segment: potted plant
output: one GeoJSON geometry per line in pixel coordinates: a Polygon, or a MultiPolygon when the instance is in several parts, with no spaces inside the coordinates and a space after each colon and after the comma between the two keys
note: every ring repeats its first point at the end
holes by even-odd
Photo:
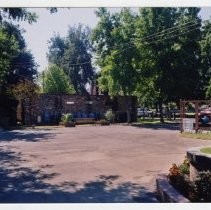
{"type": "Polygon", "coordinates": [[[101,119],[100,122],[100,124],[101,126],[110,125],[110,122],[109,121],[105,119],[101,119]]]}
{"type": "Polygon", "coordinates": [[[111,109],[109,110],[107,110],[105,114],[105,119],[110,123],[114,122],[114,116],[115,116],[111,109]]]}
{"type": "Polygon", "coordinates": [[[66,127],[75,127],[75,122],[73,121],[73,117],[71,113],[67,113],[69,114],[64,114],[61,119],[62,124],[66,127]]]}

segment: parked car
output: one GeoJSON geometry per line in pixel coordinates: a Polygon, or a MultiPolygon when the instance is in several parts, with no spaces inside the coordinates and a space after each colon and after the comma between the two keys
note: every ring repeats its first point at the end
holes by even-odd
{"type": "Polygon", "coordinates": [[[140,117],[148,117],[149,115],[149,110],[146,108],[137,108],[137,116],[140,117]]]}

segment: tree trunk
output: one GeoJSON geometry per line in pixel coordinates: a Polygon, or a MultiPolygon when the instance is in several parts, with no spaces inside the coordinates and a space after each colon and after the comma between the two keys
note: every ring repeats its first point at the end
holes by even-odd
{"type": "Polygon", "coordinates": [[[158,103],[155,103],[156,114],[157,112],[158,114],[159,109],[158,111],[158,103]]]}
{"type": "Polygon", "coordinates": [[[160,120],[161,123],[165,123],[164,122],[163,112],[162,101],[159,101],[158,106],[159,106],[160,120]]]}
{"type": "Polygon", "coordinates": [[[130,111],[131,110],[127,109],[127,123],[130,123],[131,121],[131,116],[130,111]]]}

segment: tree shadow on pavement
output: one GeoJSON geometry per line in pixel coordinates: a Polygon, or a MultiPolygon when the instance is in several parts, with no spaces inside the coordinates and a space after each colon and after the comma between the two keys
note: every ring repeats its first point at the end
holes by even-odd
{"type": "MultiPolygon", "coordinates": [[[[41,169],[34,169],[20,166],[22,161],[20,152],[19,154],[6,150],[0,149],[0,203],[117,203],[146,202],[157,202],[156,195],[145,187],[131,182],[121,182],[117,184],[116,183],[120,177],[117,175],[113,175],[107,176],[103,175],[96,177],[96,179],[83,183],[79,183],[72,181],[67,181],[57,185],[49,184],[49,181],[60,174],[54,173],[50,174],[45,172],[41,169]]],[[[52,165],[48,166],[52,168],[52,165]]]]}
{"type": "Polygon", "coordinates": [[[45,141],[52,138],[56,135],[55,133],[39,131],[32,131],[34,130],[26,131],[21,131],[23,130],[17,131],[18,130],[14,131],[6,131],[0,132],[0,142],[17,141],[38,142],[36,141],[45,141]]]}
{"type": "Polygon", "coordinates": [[[121,182],[118,184],[114,183],[120,177],[117,175],[112,175],[108,176],[102,175],[93,180],[87,182],[81,187],[77,187],[77,183],[62,184],[60,187],[67,189],[71,186],[73,187],[75,191],[68,194],[69,200],[66,202],[77,203],[134,203],[138,202],[145,203],[151,203],[158,202],[156,198],[155,192],[150,192],[146,187],[138,185],[138,184],[130,182],[121,182]]]}

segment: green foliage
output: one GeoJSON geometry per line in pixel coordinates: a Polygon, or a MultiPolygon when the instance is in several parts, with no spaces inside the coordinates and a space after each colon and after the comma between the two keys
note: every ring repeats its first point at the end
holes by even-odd
{"type": "Polygon", "coordinates": [[[181,170],[181,166],[177,166],[174,162],[174,164],[172,164],[172,166],[169,170],[168,178],[171,184],[179,191],[185,196],[188,196],[189,195],[190,187],[190,183],[189,183],[181,170]]]}
{"type": "Polygon", "coordinates": [[[200,10],[199,8],[144,8],[140,9],[139,14],[134,14],[129,10],[125,8],[119,13],[112,14],[105,8],[101,8],[96,11],[99,21],[93,32],[93,42],[97,55],[97,63],[101,69],[100,75],[98,79],[100,89],[107,92],[111,95],[137,95],[141,104],[147,104],[151,106],[155,104],[159,105],[161,121],[163,121],[162,110],[162,105],[171,101],[178,104],[179,98],[202,98],[204,94],[203,91],[204,84],[200,85],[203,80],[200,70],[201,66],[200,61],[200,54],[201,50],[199,42],[201,35],[200,27],[202,22],[198,15],[200,10]]]}
{"type": "Polygon", "coordinates": [[[92,46],[90,41],[91,31],[88,27],[84,27],[84,26],[80,24],[76,27],[69,27],[67,37],[63,38],[56,34],[50,41],[49,51],[48,58],[50,63],[56,64],[63,69],[66,74],[69,78],[77,94],[88,95],[88,93],[86,90],[86,85],[91,83],[93,79],[94,74],[94,70],[91,63],[91,58],[92,46]]]}
{"type": "Polygon", "coordinates": [[[22,35],[23,31],[20,29],[19,25],[12,24],[12,21],[27,21],[30,23],[35,22],[37,17],[34,13],[29,12],[26,8],[0,8],[0,66],[0,101],[4,101],[4,103],[0,103],[0,119],[7,118],[9,123],[16,124],[16,114],[17,98],[21,98],[27,96],[30,91],[24,88],[25,84],[21,84],[24,80],[28,80],[34,84],[33,82],[36,78],[37,70],[37,66],[32,55],[26,48],[25,40],[22,35]],[[23,94],[20,90],[25,91],[23,94]],[[17,85],[17,90],[15,89],[17,85]]]}
{"type": "Polygon", "coordinates": [[[204,202],[211,202],[211,171],[202,171],[201,173],[200,171],[197,177],[197,178],[194,183],[194,189],[195,195],[197,199],[197,201],[204,202]]]}
{"type": "Polygon", "coordinates": [[[206,88],[206,98],[209,99],[211,98],[211,80],[210,78],[209,83],[206,88]]]}
{"type": "Polygon", "coordinates": [[[7,89],[8,93],[13,96],[16,100],[22,100],[28,98],[32,98],[36,97],[36,96],[40,91],[39,86],[32,81],[28,80],[24,80],[14,85],[12,85],[7,89]]]}
{"type": "Polygon", "coordinates": [[[188,159],[187,158],[186,156],[182,164],[178,165],[174,164],[176,163],[172,164],[172,166],[169,170],[169,174],[168,176],[170,179],[175,177],[180,176],[189,175],[190,173],[190,164],[188,159]]]}
{"type": "Polygon", "coordinates": [[[18,26],[16,26],[10,23],[6,23],[1,26],[0,27],[0,48],[1,52],[3,52],[0,56],[0,85],[4,90],[7,85],[15,84],[24,79],[34,79],[37,73],[37,66],[31,53],[31,52],[27,51],[25,41],[21,33],[22,33],[18,26]]]}
{"type": "Polygon", "coordinates": [[[63,124],[67,124],[73,120],[73,117],[71,113],[67,113],[69,114],[65,114],[61,117],[61,121],[63,124]]]}
{"type": "Polygon", "coordinates": [[[49,42],[50,45],[49,48],[48,58],[49,62],[57,65],[61,67],[62,63],[63,63],[63,59],[66,46],[65,43],[65,39],[61,37],[59,36],[61,35],[53,35],[55,36],[51,38],[49,42]]]}
{"type": "Polygon", "coordinates": [[[2,52],[0,56],[0,86],[1,86],[5,83],[5,79],[6,75],[8,75],[12,60],[16,55],[17,54],[19,49],[18,50],[18,45],[17,41],[14,36],[10,36],[5,32],[3,27],[0,26],[0,51],[2,52]]]}
{"type": "Polygon", "coordinates": [[[200,151],[207,154],[211,154],[211,147],[205,147],[200,150],[200,151]]]}
{"type": "Polygon", "coordinates": [[[51,7],[46,9],[49,10],[51,14],[58,12],[58,8],[54,7],[51,7]]]}
{"type": "Polygon", "coordinates": [[[137,35],[142,41],[136,43],[141,56],[140,62],[138,63],[139,69],[139,79],[138,90],[141,92],[140,95],[146,101],[150,99],[161,104],[171,101],[177,102],[181,98],[194,98],[199,97],[196,90],[198,86],[197,82],[199,78],[199,74],[198,70],[199,66],[199,58],[200,48],[197,41],[200,37],[200,30],[196,28],[197,24],[193,27],[184,27],[183,24],[191,21],[200,24],[200,20],[198,17],[199,8],[145,8],[140,10],[140,17],[137,22],[137,35]],[[176,26],[179,28],[161,33],[161,31],[176,26]],[[143,38],[155,33],[160,33],[155,37],[143,38]],[[188,32],[189,30],[193,30],[193,32],[188,32]]]}
{"type": "Polygon", "coordinates": [[[37,13],[30,12],[25,8],[0,8],[0,22],[7,21],[8,19],[16,21],[29,21],[27,22],[31,24],[31,23],[36,22],[36,21],[38,17],[36,14],[37,13]]]}
{"type": "Polygon", "coordinates": [[[206,21],[202,28],[202,38],[200,42],[201,52],[201,60],[200,77],[201,75],[200,82],[200,88],[204,91],[205,89],[206,98],[209,99],[211,98],[211,79],[210,81],[211,75],[211,21],[209,20],[210,21],[206,21]]]}
{"type": "Polygon", "coordinates": [[[190,172],[189,170],[190,164],[189,166],[189,162],[186,157],[184,161],[181,165],[177,166],[176,164],[173,164],[169,171],[168,177],[170,182],[179,192],[192,201],[197,202],[211,202],[211,171],[203,171],[199,172],[195,180],[196,181],[190,181],[188,177],[190,172]]]}
{"type": "Polygon", "coordinates": [[[114,114],[113,114],[112,110],[107,110],[105,114],[106,121],[107,120],[110,122],[112,122],[114,118],[114,114]]]}
{"type": "Polygon", "coordinates": [[[136,82],[137,76],[136,71],[134,67],[134,60],[136,56],[136,48],[134,48],[134,44],[127,45],[131,40],[132,37],[135,32],[135,20],[136,16],[132,14],[130,10],[125,8],[120,11],[119,15],[118,13],[111,15],[106,9],[102,8],[95,12],[100,19],[96,28],[94,29],[92,38],[98,57],[97,62],[101,69],[101,74],[98,80],[100,89],[107,92],[111,95],[131,95],[136,87],[136,82]],[[133,45],[132,48],[130,45],[133,45]]]}
{"type": "Polygon", "coordinates": [[[183,162],[183,163],[179,165],[179,169],[181,174],[184,175],[189,175],[190,173],[190,164],[188,159],[186,158],[188,157],[186,157],[183,162]]]}
{"type": "Polygon", "coordinates": [[[55,65],[51,65],[48,69],[44,71],[42,76],[40,77],[44,77],[43,80],[43,92],[46,93],[60,93],[73,94],[74,92],[73,86],[70,83],[69,79],[62,69],[59,67],[55,65]]]}

